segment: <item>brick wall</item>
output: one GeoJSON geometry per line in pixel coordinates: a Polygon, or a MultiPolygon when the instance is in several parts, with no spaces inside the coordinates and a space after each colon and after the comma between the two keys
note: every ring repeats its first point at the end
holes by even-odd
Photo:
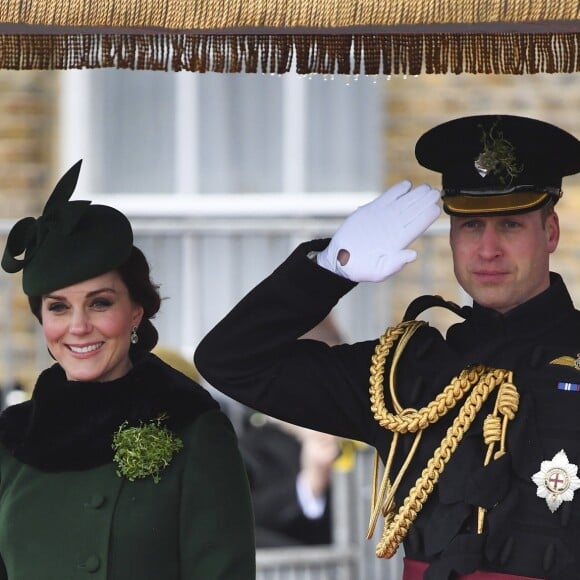
{"type": "MultiPolygon", "coordinates": [[[[56,133],[56,73],[37,71],[0,71],[0,218],[9,218],[39,215],[53,176],[52,172],[56,133]]],[[[19,275],[5,277],[2,281],[13,289],[10,293],[5,285],[0,285],[0,299],[4,310],[0,324],[2,340],[9,341],[15,353],[9,364],[18,372],[16,378],[28,387],[32,383],[35,372],[31,357],[36,345],[32,330],[36,324],[28,309],[27,302],[21,290],[19,275]]],[[[0,358],[1,386],[5,382],[7,371],[5,358],[0,358]]],[[[1,242],[3,251],[5,240],[2,236],[1,242]]]]}

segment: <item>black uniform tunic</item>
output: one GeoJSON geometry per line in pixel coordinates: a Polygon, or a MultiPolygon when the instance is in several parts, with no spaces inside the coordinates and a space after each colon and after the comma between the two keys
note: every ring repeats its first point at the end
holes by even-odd
{"type": "MultiPolygon", "coordinates": [[[[507,454],[483,468],[487,447],[482,438],[483,418],[492,411],[496,395],[491,396],[452,456],[434,490],[411,527],[404,544],[407,557],[432,563],[424,578],[440,580],[481,569],[554,580],[577,580],[580,548],[580,491],[552,514],[531,478],[544,462],[563,449],[571,464],[580,464],[580,391],[558,389],[560,383],[580,384],[580,370],[561,362],[563,356],[573,361],[580,352],[580,317],[559,274],[551,274],[551,288],[505,315],[476,305],[462,310],[466,319],[450,328],[446,338],[426,324],[414,334],[397,365],[397,395],[402,405],[417,408],[427,405],[466,366],[477,363],[514,371],[513,379],[520,396],[518,413],[507,429],[507,454]],[[477,505],[487,508],[484,535],[476,534],[477,505]]],[[[369,371],[377,340],[330,347],[320,342],[296,339],[317,324],[355,284],[319,267],[306,257],[311,250],[321,250],[327,242],[320,240],[301,245],[274,273],[255,288],[203,339],[196,352],[195,362],[202,375],[215,387],[246,405],[289,422],[371,444],[385,459],[392,435],[373,418],[369,397],[369,371]]],[[[399,506],[432,456],[461,405],[426,430],[419,449],[396,497],[399,506]]],[[[400,445],[396,463],[399,467],[410,446],[412,436],[405,437],[400,445]]],[[[385,402],[390,409],[388,389],[385,385],[385,402]]]]}

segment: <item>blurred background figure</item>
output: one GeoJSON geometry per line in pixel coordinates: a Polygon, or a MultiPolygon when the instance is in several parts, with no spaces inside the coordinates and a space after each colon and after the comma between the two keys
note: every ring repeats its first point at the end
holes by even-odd
{"type": "Polygon", "coordinates": [[[23,386],[19,383],[14,383],[0,388],[0,411],[9,406],[23,402],[27,400],[29,396],[23,386]]]}
{"type": "MultiPolygon", "coordinates": [[[[341,443],[339,439],[330,435],[292,425],[256,412],[248,411],[239,439],[240,450],[248,473],[254,506],[256,525],[256,547],[261,548],[300,545],[313,545],[330,544],[332,540],[331,487],[333,466],[341,452],[341,443]]],[[[332,346],[341,343],[343,339],[330,315],[314,329],[303,337],[322,341],[332,346]]]]}
{"type": "Polygon", "coordinates": [[[249,477],[256,521],[256,547],[261,548],[300,545],[328,544],[332,542],[332,533],[330,492],[333,464],[339,453],[339,443],[335,437],[289,424],[258,413],[248,415],[248,422],[240,436],[240,449],[249,477]]]}

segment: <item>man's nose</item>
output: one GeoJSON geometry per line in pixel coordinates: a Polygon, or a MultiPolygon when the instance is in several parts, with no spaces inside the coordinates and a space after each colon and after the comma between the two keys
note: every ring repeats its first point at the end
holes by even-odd
{"type": "Polygon", "coordinates": [[[479,250],[481,256],[486,259],[492,259],[502,254],[501,238],[496,230],[490,224],[484,228],[481,236],[479,250]]]}

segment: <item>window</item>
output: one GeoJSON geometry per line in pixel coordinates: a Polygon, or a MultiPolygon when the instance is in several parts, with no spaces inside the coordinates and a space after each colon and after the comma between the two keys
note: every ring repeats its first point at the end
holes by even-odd
{"type": "Polygon", "coordinates": [[[381,178],[381,123],[380,88],[367,77],[348,81],[341,77],[329,80],[319,76],[308,78],[293,74],[281,75],[171,73],[105,70],[67,71],[63,76],[63,159],[75,160],[82,156],[87,160],[83,169],[91,178],[84,183],[90,193],[158,193],[171,194],[340,192],[377,191],[381,178]]]}
{"type": "MultiPolygon", "coordinates": [[[[274,268],[299,241],[330,234],[340,218],[380,190],[382,173],[381,87],[369,77],[347,78],[301,77],[297,75],[204,74],[106,70],[67,71],[61,75],[62,90],[60,156],[63,170],[81,158],[85,159],[75,197],[113,204],[127,213],[135,226],[136,243],[145,251],[166,300],[156,322],[162,343],[191,351],[196,342],[251,287],[274,268]],[[305,194],[313,204],[310,215],[304,208],[305,194]],[[275,206],[275,219],[267,210],[275,206]]],[[[357,312],[357,299],[348,299],[356,305],[347,308],[348,326],[365,334],[364,317],[357,312]]],[[[361,290],[360,309],[369,301],[361,290]]]]}

